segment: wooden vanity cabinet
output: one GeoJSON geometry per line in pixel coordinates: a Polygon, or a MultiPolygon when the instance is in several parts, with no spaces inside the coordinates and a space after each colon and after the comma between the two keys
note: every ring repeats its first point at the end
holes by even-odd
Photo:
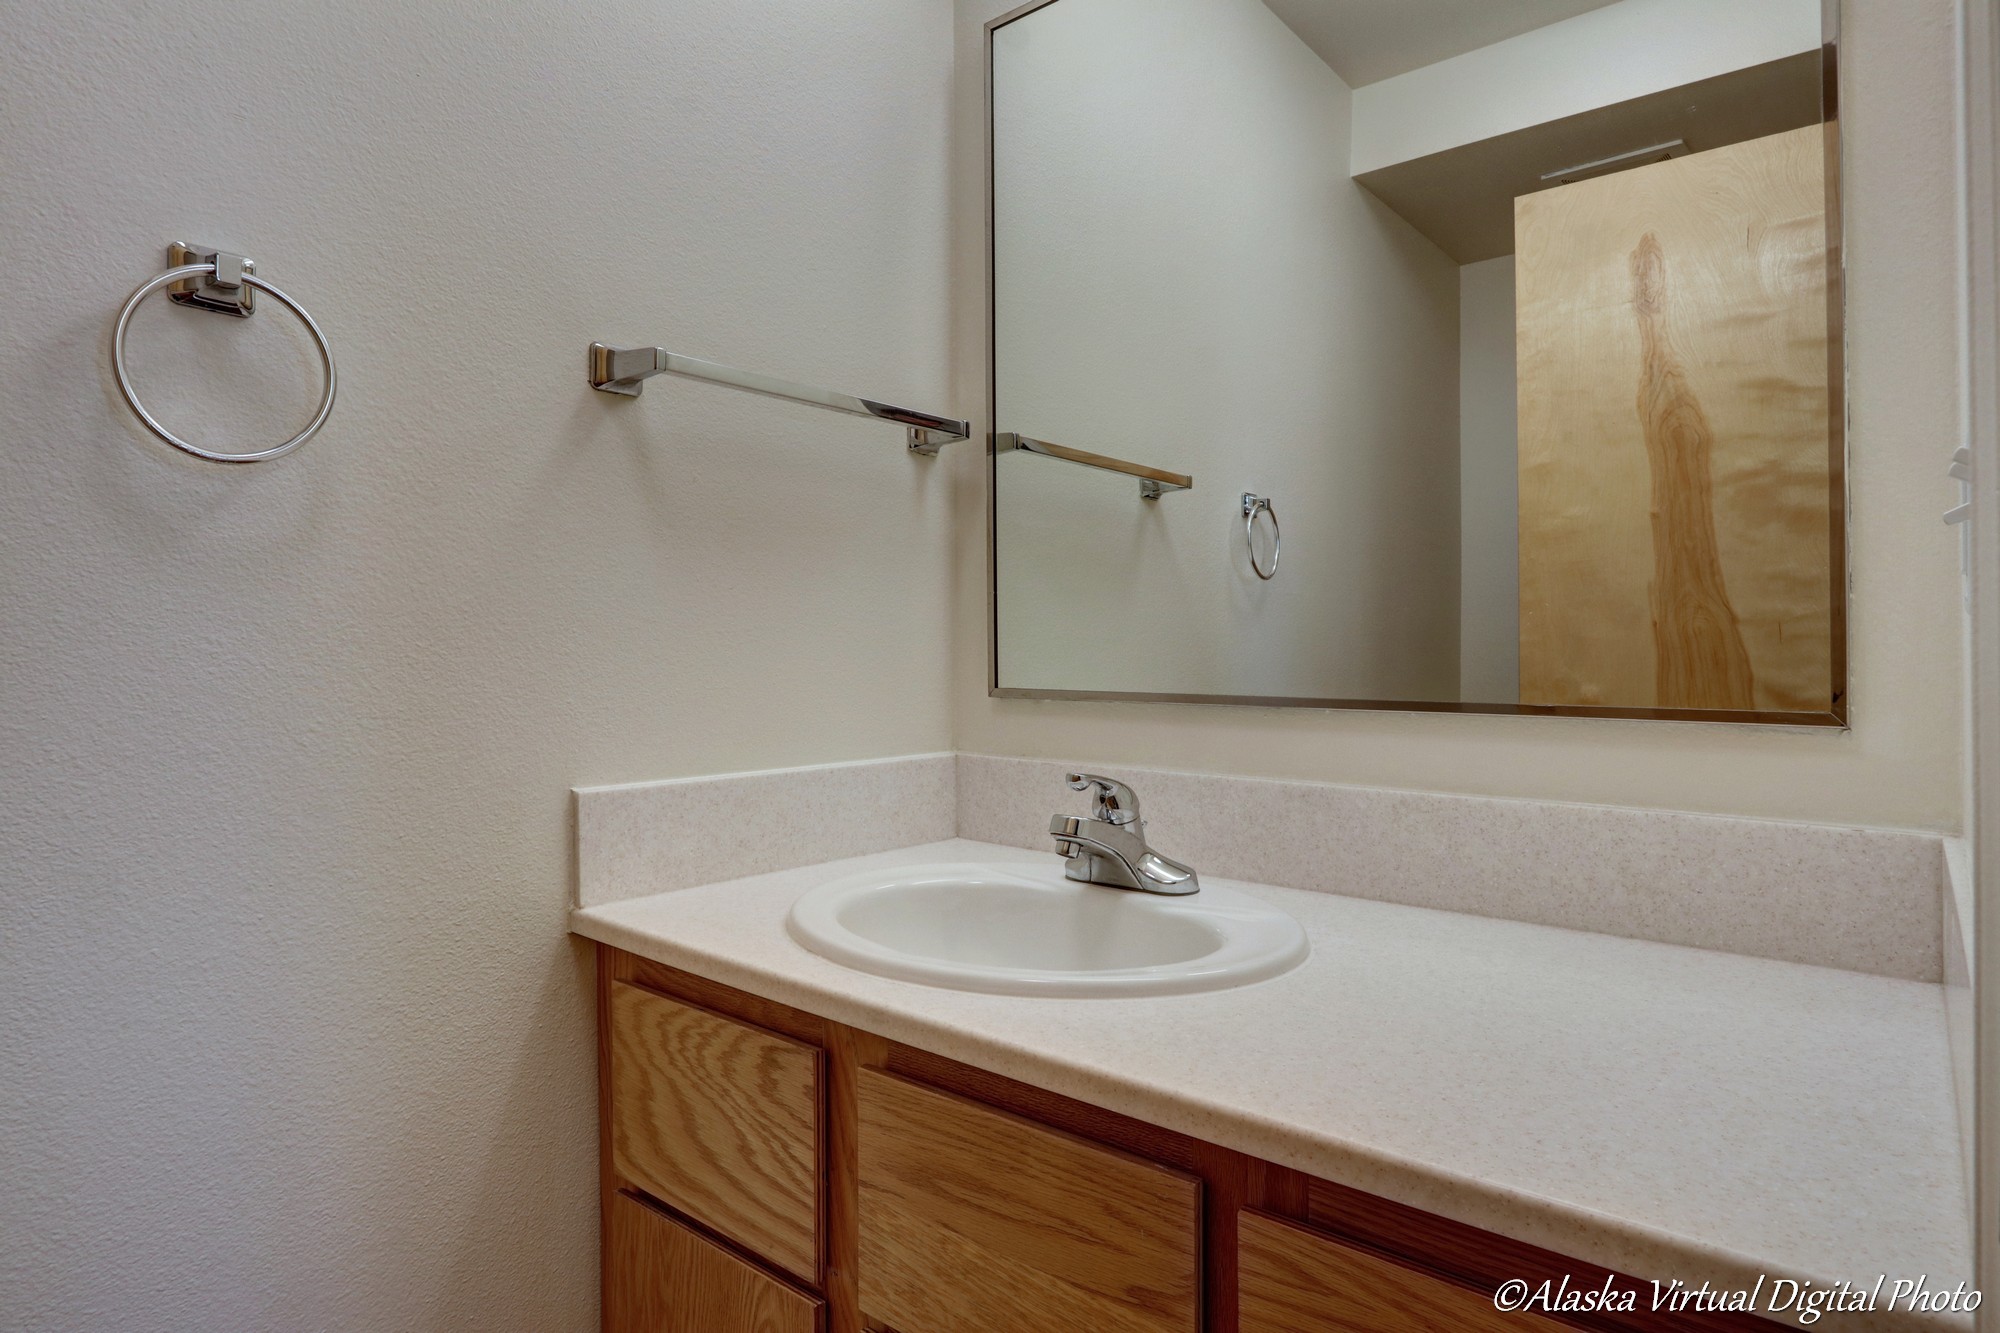
{"type": "Polygon", "coordinates": [[[717,1333],[718,1329],[760,1333],[824,1333],[823,1301],[798,1291],[634,1194],[620,1190],[606,1202],[604,1239],[603,1327],[609,1333],[717,1333]]]}
{"type": "Polygon", "coordinates": [[[1541,1316],[1496,1311],[1489,1292],[1476,1291],[1267,1214],[1247,1211],[1239,1215],[1238,1277],[1240,1333],[1538,1333],[1557,1333],[1565,1327],[1541,1316]]]}
{"type": "Polygon", "coordinates": [[[821,1119],[820,1052],[809,1045],[674,999],[628,981],[616,981],[608,996],[611,1095],[606,1109],[616,1174],[651,1196],[808,1282],[817,1278],[821,1119]]]}
{"type": "Polygon", "coordinates": [[[1200,1181],[1194,1177],[879,1070],[861,1069],[856,1081],[859,1213],[859,1303],[864,1312],[904,1333],[988,1333],[995,1329],[1089,1329],[1104,1333],[1196,1333],[1199,1327],[1200,1181]]]}
{"type": "Polygon", "coordinates": [[[1564,1328],[1690,1333],[1728,1329],[1769,1333],[1770,1323],[1750,1315],[1604,1314],[1552,1317],[1494,1311],[1489,1296],[1501,1281],[1569,1278],[1572,1287],[1598,1287],[1607,1271],[902,1045],[600,945],[598,957],[604,1329],[610,1333],[1545,1333],[1564,1328]]]}

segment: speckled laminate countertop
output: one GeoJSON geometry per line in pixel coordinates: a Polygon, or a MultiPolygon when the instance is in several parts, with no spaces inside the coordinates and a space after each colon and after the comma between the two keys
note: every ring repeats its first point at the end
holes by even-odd
{"type": "MultiPolygon", "coordinates": [[[[1033,999],[942,990],[855,972],[804,950],[783,928],[791,903],[817,883],[861,869],[936,861],[1045,862],[1052,855],[958,839],[581,909],[570,917],[575,933],[867,1031],[1219,1144],[1629,1274],[1747,1287],[1761,1274],[1827,1283],[1922,1276],[1947,1289],[1971,1274],[1969,1226],[1940,986],[1297,890],[1226,881],[1293,914],[1312,938],[1312,958],[1285,976],[1234,991],[1139,999],[1033,999]]],[[[1821,1320],[1817,1328],[1970,1327],[1967,1317],[1883,1313],[1821,1320]]]]}

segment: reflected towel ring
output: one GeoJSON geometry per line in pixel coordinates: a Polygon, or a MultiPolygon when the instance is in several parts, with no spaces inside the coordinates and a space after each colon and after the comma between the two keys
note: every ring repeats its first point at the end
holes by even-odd
{"type": "Polygon", "coordinates": [[[131,382],[125,359],[125,344],[130,317],[147,296],[167,284],[200,275],[219,275],[215,262],[179,265],[160,273],[133,292],[118,315],[113,338],[113,366],[117,384],[128,405],[146,427],[165,442],[193,456],[220,463],[250,463],[278,457],[294,449],[317,432],[329,417],[335,399],[337,380],[333,355],[324,333],[306,310],[275,286],[247,272],[240,272],[240,282],[266,293],[292,311],[312,334],[326,375],[326,386],[315,414],[303,430],[279,445],[256,452],[224,453],[206,449],[174,435],[142,405],[131,382]]]}
{"type": "Polygon", "coordinates": [[[1242,499],[1245,537],[1252,569],[1260,579],[1269,581],[1278,572],[1281,550],[1281,532],[1271,499],[1244,492],[1242,499]],[[1269,570],[1264,569],[1258,562],[1254,539],[1254,525],[1259,512],[1266,514],[1272,519],[1273,540],[1269,570]]]}

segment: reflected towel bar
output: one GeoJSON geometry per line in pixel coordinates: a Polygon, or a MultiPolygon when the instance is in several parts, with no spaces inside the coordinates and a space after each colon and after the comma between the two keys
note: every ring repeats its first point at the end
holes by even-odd
{"type": "Polygon", "coordinates": [[[1191,475],[1179,474],[1013,433],[1009,432],[995,435],[996,453],[1024,451],[1104,470],[1133,476],[1139,479],[1141,498],[1155,501],[1165,492],[1191,489],[1194,483],[1191,475]]]}
{"type": "Polygon", "coordinates": [[[638,397],[646,377],[666,373],[704,380],[752,392],[853,414],[897,422],[907,428],[908,448],[920,454],[935,455],[942,444],[970,438],[970,426],[967,422],[806,385],[677,354],[660,347],[616,347],[594,342],[589,346],[589,383],[598,391],[638,397]]]}

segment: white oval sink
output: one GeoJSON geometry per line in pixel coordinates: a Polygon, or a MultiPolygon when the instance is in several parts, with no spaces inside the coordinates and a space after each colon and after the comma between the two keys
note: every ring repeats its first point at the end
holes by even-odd
{"type": "Polygon", "coordinates": [[[1245,894],[1212,883],[1189,897],[1169,897],[1069,881],[1057,860],[1045,866],[1029,862],[933,864],[899,867],[846,876],[809,891],[791,908],[786,927],[801,946],[841,964],[882,976],[956,989],[1006,994],[1080,997],[1158,995],[1223,989],[1275,977],[1302,962],[1310,950],[1302,928],[1291,917],[1245,894]]]}

